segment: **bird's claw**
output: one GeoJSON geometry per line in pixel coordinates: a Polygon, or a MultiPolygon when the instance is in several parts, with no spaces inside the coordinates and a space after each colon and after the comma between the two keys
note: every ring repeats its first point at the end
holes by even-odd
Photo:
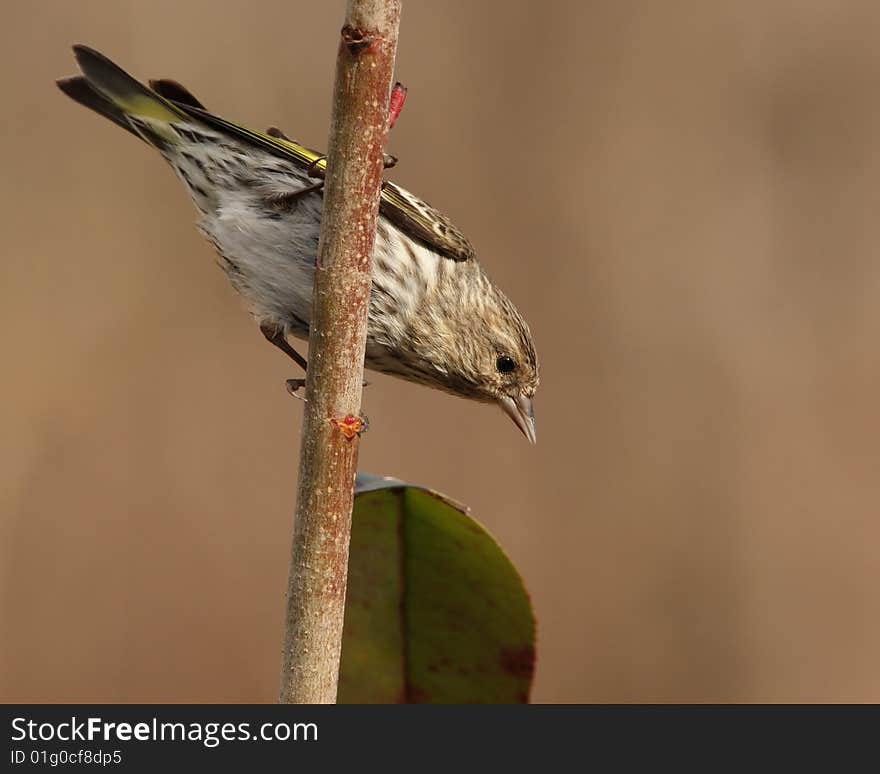
{"type": "Polygon", "coordinates": [[[323,180],[326,175],[326,171],[319,166],[320,162],[326,161],[326,155],[322,154],[309,163],[306,169],[307,176],[311,178],[317,178],[323,180]]]}
{"type": "MultiPolygon", "coordinates": [[[[290,378],[285,381],[285,388],[290,395],[307,403],[307,399],[304,394],[306,382],[306,378],[290,378]]],[[[364,388],[372,384],[365,379],[362,384],[364,388]]],[[[367,420],[365,416],[363,420],[367,420]]]]}
{"type": "Polygon", "coordinates": [[[304,394],[300,394],[300,390],[304,391],[306,382],[305,378],[292,378],[286,380],[285,384],[287,392],[292,396],[307,403],[307,400],[304,394]]]}

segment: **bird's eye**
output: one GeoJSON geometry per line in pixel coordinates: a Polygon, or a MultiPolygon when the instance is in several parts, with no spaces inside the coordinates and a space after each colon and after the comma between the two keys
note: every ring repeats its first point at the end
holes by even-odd
{"type": "Polygon", "coordinates": [[[496,364],[497,370],[501,373],[509,373],[515,370],[516,364],[512,357],[506,355],[502,355],[497,358],[496,364]]]}

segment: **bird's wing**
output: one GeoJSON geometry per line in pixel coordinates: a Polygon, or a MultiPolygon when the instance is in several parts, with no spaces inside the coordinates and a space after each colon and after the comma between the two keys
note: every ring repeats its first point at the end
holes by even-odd
{"type": "Polygon", "coordinates": [[[380,205],[380,211],[385,217],[402,231],[437,252],[455,261],[465,261],[474,258],[474,249],[460,230],[443,214],[404,189],[392,183],[384,181],[380,205]]]}
{"type": "Polygon", "coordinates": [[[168,100],[175,106],[195,119],[279,157],[295,163],[301,167],[312,165],[317,169],[326,170],[326,161],[320,153],[292,141],[271,135],[236,124],[220,117],[195,104],[196,99],[187,91],[192,101],[182,102],[175,100],[168,100]]]}
{"type": "MultiPolygon", "coordinates": [[[[380,211],[383,216],[403,232],[441,255],[456,261],[465,261],[474,258],[474,249],[464,235],[446,216],[404,189],[386,180],[383,184],[380,202],[380,211]]],[[[326,159],[318,152],[282,137],[274,136],[244,127],[221,118],[207,111],[191,93],[178,83],[169,81],[151,81],[153,88],[178,108],[195,118],[284,159],[290,160],[303,167],[311,166],[322,171],[326,169],[326,159]]]]}
{"type": "MultiPolygon", "coordinates": [[[[104,115],[121,126],[156,144],[179,139],[167,126],[185,117],[201,122],[303,168],[309,167],[313,170],[326,170],[326,160],[322,154],[283,137],[253,130],[226,120],[209,112],[192,93],[176,81],[164,80],[150,81],[150,89],[139,82],[102,54],[86,46],[78,45],[73,49],[84,75],[60,80],[58,86],[76,101],[104,115]],[[140,118],[142,126],[136,131],[128,118],[140,118]],[[151,119],[145,126],[143,119],[151,119]]],[[[384,217],[404,233],[442,255],[457,261],[470,260],[474,254],[473,248],[448,218],[402,188],[386,181],[383,185],[379,209],[384,217]]]]}

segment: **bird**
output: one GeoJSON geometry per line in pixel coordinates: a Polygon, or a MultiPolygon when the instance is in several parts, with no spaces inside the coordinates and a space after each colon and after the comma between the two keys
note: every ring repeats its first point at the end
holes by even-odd
{"type": "MultiPolygon", "coordinates": [[[[170,79],[152,80],[145,86],[97,50],[78,44],[72,48],[81,74],[59,79],[56,84],[68,97],[103,116],[157,149],[185,186],[199,214],[198,228],[217,250],[219,264],[235,289],[244,298],[264,337],[306,370],[308,361],[290,344],[290,337],[308,340],[312,308],[312,289],[323,203],[322,178],[326,157],[290,139],[273,127],[262,133],[214,115],[184,86],[170,79]]],[[[373,259],[364,367],[469,399],[499,405],[532,444],[536,439],[533,399],[539,383],[539,364],[530,328],[514,305],[487,275],[468,240],[448,217],[396,184],[383,179],[373,259]]]]}

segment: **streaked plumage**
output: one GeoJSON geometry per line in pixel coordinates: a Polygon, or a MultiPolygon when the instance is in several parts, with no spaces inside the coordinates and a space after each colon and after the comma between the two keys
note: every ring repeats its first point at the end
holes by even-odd
{"type": "MultiPolygon", "coordinates": [[[[79,45],[74,50],[83,74],[57,82],[66,94],[156,147],[183,181],[200,213],[199,228],[214,245],[230,282],[248,302],[262,328],[307,339],[311,314],[313,273],[323,202],[321,191],[300,192],[316,184],[314,173],[326,165],[318,153],[282,137],[241,127],[211,114],[185,88],[172,81],[152,81],[148,89],[96,51],[79,45]]],[[[383,187],[375,250],[365,366],[476,400],[498,401],[531,441],[535,439],[531,400],[538,383],[537,360],[529,329],[513,305],[486,276],[466,238],[446,217],[400,187],[386,181],[383,187]]]]}

